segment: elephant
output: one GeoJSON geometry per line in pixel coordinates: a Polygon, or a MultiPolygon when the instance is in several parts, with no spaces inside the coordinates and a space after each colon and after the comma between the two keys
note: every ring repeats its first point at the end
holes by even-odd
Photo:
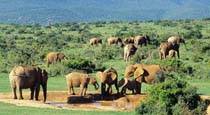
{"type": "Polygon", "coordinates": [[[108,45],[112,45],[113,44],[118,45],[122,47],[124,46],[122,39],[117,37],[111,37],[107,39],[108,45]]]}
{"type": "Polygon", "coordinates": [[[124,59],[127,63],[129,61],[132,55],[134,55],[137,50],[137,47],[133,44],[127,44],[126,46],[125,44],[124,51],[124,59]]]}
{"type": "Polygon", "coordinates": [[[102,39],[98,38],[91,38],[90,41],[90,45],[95,45],[102,44],[102,39]]]}
{"type": "Polygon", "coordinates": [[[172,43],[172,45],[178,44],[179,46],[180,43],[184,43],[185,45],[185,40],[182,38],[178,36],[173,36],[169,37],[167,41],[171,43],[172,43]]]}
{"type": "Polygon", "coordinates": [[[149,36],[145,35],[146,36],[135,36],[134,41],[134,43],[137,47],[138,45],[142,46],[144,43],[145,46],[150,43],[150,39],[149,36]]]}
{"type": "Polygon", "coordinates": [[[97,82],[96,78],[92,77],[87,74],[78,72],[72,72],[65,76],[66,77],[66,81],[68,89],[68,92],[70,95],[72,90],[73,93],[72,94],[75,95],[74,89],[72,88],[76,87],[80,87],[80,96],[85,96],[86,94],[86,93],[88,86],[89,83],[93,85],[94,85],[95,89],[97,90],[99,88],[99,84],[97,82]]]}
{"type": "Polygon", "coordinates": [[[119,90],[117,85],[118,83],[118,76],[117,72],[114,68],[110,67],[112,68],[109,68],[102,72],[100,71],[101,72],[97,72],[96,76],[100,79],[101,85],[101,92],[102,96],[108,95],[112,93],[112,89],[111,86],[114,85],[115,85],[115,87],[117,91],[118,94],[119,92],[119,90]],[[108,87],[106,90],[106,85],[108,85],[108,87]]]}
{"type": "Polygon", "coordinates": [[[59,62],[64,59],[68,59],[67,58],[63,53],[59,52],[51,52],[49,53],[48,53],[45,59],[46,59],[47,63],[47,67],[49,67],[50,64],[57,62],[59,62]]]}
{"type": "MultiPolygon", "coordinates": [[[[137,94],[140,94],[141,92],[141,83],[144,83],[142,82],[149,84],[155,83],[157,77],[159,77],[156,75],[163,74],[163,69],[158,65],[154,65],[138,64],[132,64],[134,65],[130,65],[126,67],[124,76],[125,76],[124,78],[125,82],[122,88],[122,90],[125,88],[126,88],[126,84],[128,84],[129,79],[131,79],[134,75],[135,84],[135,88],[133,89],[135,89],[137,94]]],[[[161,79],[163,82],[164,78],[164,77],[160,76],[162,77],[161,79]]],[[[120,91],[122,92],[124,91],[120,91]]]]}
{"type": "Polygon", "coordinates": [[[168,58],[176,58],[176,51],[172,49],[172,50],[169,51],[168,58]]]}
{"type": "Polygon", "coordinates": [[[167,57],[169,55],[169,51],[172,50],[176,51],[178,58],[180,58],[179,53],[179,45],[178,44],[174,44],[174,45],[170,42],[165,42],[161,43],[158,49],[159,51],[159,56],[161,60],[164,59],[166,59],[166,55],[167,57]]]}
{"type": "Polygon", "coordinates": [[[131,90],[132,91],[132,94],[135,94],[135,91],[136,91],[136,83],[139,83],[132,79],[131,81],[130,79],[127,81],[127,83],[125,84],[126,81],[126,79],[123,78],[118,82],[118,86],[119,88],[122,87],[124,85],[124,87],[122,88],[122,90],[121,90],[121,94],[126,94],[126,90],[128,89],[128,90],[131,90]],[[124,84],[125,84],[125,85],[124,84]]]}
{"type": "Polygon", "coordinates": [[[127,38],[124,40],[124,44],[134,44],[134,37],[129,37],[131,38],[127,38]]]}
{"type": "Polygon", "coordinates": [[[34,96],[34,90],[35,92],[35,100],[38,100],[39,93],[40,89],[40,85],[42,86],[44,99],[43,101],[45,102],[47,98],[47,87],[48,73],[43,68],[43,70],[40,68],[39,67],[27,66],[19,65],[21,66],[15,66],[11,71],[9,74],[9,78],[12,90],[14,95],[14,99],[17,99],[16,89],[19,90],[19,99],[23,99],[22,93],[22,89],[30,88],[31,92],[30,99],[33,100],[34,96]]]}

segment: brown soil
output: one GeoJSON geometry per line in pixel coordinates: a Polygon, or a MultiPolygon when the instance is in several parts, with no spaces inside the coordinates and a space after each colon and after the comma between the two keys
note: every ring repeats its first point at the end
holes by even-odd
{"type": "MultiPolygon", "coordinates": [[[[145,94],[137,95],[128,95],[124,96],[114,95],[106,97],[102,99],[98,93],[96,92],[92,92],[87,95],[88,96],[82,97],[74,95],[69,96],[66,91],[51,91],[49,92],[48,93],[47,102],[45,103],[42,102],[42,94],[40,94],[40,100],[38,101],[29,100],[29,92],[24,92],[23,94],[24,100],[16,100],[12,99],[12,94],[10,93],[0,93],[0,102],[8,103],[13,104],[17,106],[25,106],[43,108],[63,109],[76,110],[84,110],[91,111],[89,110],[109,111],[131,111],[135,109],[146,97],[146,95],[145,94]]],[[[210,96],[207,96],[201,95],[201,99],[210,102],[210,96]]],[[[208,106],[207,111],[207,115],[210,115],[210,106],[208,106]]]]}
{"type": "Polygon", "coordinates": [[[48,92],[47,102],[45,103],[42,102],[42,95],[40,92],[40,101],[37,101],[29,100],[29,92],[24,92],[23,94],[24,100],[16,100],[12,99],[12,94],[10,93],[0,93],[0,102],[3,102],[13,104],[19,106],[26,106],[35,107],[48,108],[61,109],[80,110],[88,110],[115,111],[131,111],[135,109],[140,103],[140,102],[146,98],[146,96],[145,94],[137,95],[128,95],[124,96],[114,95],[102,98],[101,97],[97,92],[92,92],[88,94],[88,95],[84,97],[76,96],[68,96],[67,92],[63,91],[52,91],[48,92]]]}

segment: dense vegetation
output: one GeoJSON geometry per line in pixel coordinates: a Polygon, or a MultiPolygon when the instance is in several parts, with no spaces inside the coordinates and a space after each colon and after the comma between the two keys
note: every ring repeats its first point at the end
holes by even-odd
{"type": "Polygon", "coordinates": [[[128,0],[78,0],[74,1],[70,0],[44,0],[46,1],[40,0],[10,0],[12,1],[5,0],[1,0],[0,9],[1,7],[0,14],[0,22],[19,23],[37,23],[48,24],[48,22],[52,23],[57,22],[65,22],[74,21],[72,22],[79,21],[77,22],[86,21],[97,21],[104,20],[108,21],[113,20],[122,20],[126,21],[143,20],[148,20],[171,19],[199,19],[209,17],[210,15],[208,11],[210,10],[210,0],[164,0],[164,2],[161,0],[128,0]]]}
{"type": "MultiPolygon", "coordinates": [[[[159,64],[167,69],[167,71],[170,75],[175,77],[174,87],[169,88],[169,92],[163,92],[163,95],[158,95],[155,98],[161,99],[162,96],[166,99],[175,99],[174,106],[172,107],[182,109],[178,107],[186,105],[184,104],[181,96],[179,97],[182,99],[167,97],[169,98],[165,98],[172,89],[174,91],[173,95],[180,95],[186,94],[187,98],[193,99],[197,95],[196,90],[192,90],[188,84],[182,81],[183,80],[206,79],[210,77],[210,21],[206,19],[204,20],[186,20],[172,21],[164,20],[166,21],[130,22],[106,22],[84,23],[66,23],[43,26],[37,24],[33,25],[2,24],[0,24],[0,73],[8,73],[13,66],[21,64],[28,65],[37,65],[46,69],[50,73],[48,77],[59,76],[63,76],[73,70],[82,70],[91,73],[110,67],[116,68],[119,73],[119,77],[123,77],[125,67],[130,63],[136,63],[159,64]],[[144,35],[147,34],[151,39],[151,45],[140,47],[129,63],[125,63],[122,58],[123,50],[120,46],[108,46],[106,39],[111,36],[115,36],[123,38],[138,35],[144,35]],[[168,37],[173,35],[179,35],[186,39],[186,47],[181,43],[180,52],[180,59],[174,59],[160,60],[158,54],[158,48],[160,43],[167,40],[168,37]],[[52,51],[57,51],[62,52],[69,58],[59,63],[57,63],[47,68],[45,62],[45,57],[47,53],[52,51]],[[103,44],[98,46],[90,46],[88,40],[93,37],[99,37],[103,39],[103,44]],[[179,92],[175,89],[177,84],[184,84],[178,87],[187,92],[179,92]]],[[[169,86],[172,84],[169,80],[168,82],[154,86],[150,93],[160,93],[165,86],[169,86]],[[155,91],[161,91],[159,92],[153,92],[155,91]]],[[[177,112],[179,109],[168,108],[165,112],[170,114],[170,112],[177,112]]],[[[163,101],[160,107],[164,107],[170,104],[163,101]]],[[[195,112],[202,110],[202,107],[192,111],[195,112]]],[[[150,103],[154,101],[153,99],[147,101],[150,103]]],[[[148,108],[140,108],[138,110],[144,110],[148,108]]],[[[185,110],[191,109],[191,106],[185,110]]],[[[198,99],[195,103],[199,103],[198,99]]],[[[143,105],[146,107],[149,105],[143,105]]],[[[193,108],[194,110],[197,106],[193,108]]]]}
{"type": "Polygon", "coordinates": [[[153,115],[157,114],[166,115],[179,115],[183,114],[186,115],[205,114],[205,111],[208,103],[203,102],[197,93],[197,89],[196,88],[191,86],[186,82],[177,78],[172,77],[168,77],[165,82],[157,84],[150,88],[148,91],[149,96],[146,101],[145,101],[137,108],[136,109],[137,113],[141,115],[153,115]]]}

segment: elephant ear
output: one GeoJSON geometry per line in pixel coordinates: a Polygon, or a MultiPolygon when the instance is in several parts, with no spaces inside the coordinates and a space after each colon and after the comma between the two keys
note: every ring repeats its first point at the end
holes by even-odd
{"type": "Polygon", "coordinates": [[[126,67],[125,72],[124,74],[125,78],[129,78],[132,77],[137,68],[137,66],[135,65],[130,65],[126,67]]]}
{"type": "Polygon", "coordinates": [[[96,73],[96,75],[101,81],[102,75],[103,77],[103,72],[100,71],[96,73]]]}
{"type": "Polygon", "coordinates": [[[110,75],[113,81],[116,79],[117,79],[118,76],[117,73],[111,72],[110,71],[110,75]]]}
{"type": "Polygon", "coordinates": [[[134,77],[135,79],[139,77],[143,76],[144,72],[145,72],[143,68],[142,67],[138,67],[134,73],[134,77]]]}

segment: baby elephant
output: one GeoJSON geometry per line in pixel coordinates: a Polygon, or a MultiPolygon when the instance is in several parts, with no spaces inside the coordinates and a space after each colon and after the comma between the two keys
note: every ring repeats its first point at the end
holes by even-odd
{"type": "Polygon", "coordinates": [[[167,57],[170,58],[176,58],[177,53],[176,55],[177,52],[174,50],[170,50],[167,57]]]}
{"type": "Polygon", "coordinates": [[[136,89],[136,85],[138,82],[135,81],[135,80],[128,80],[127,83],[125,83],[126,81],[123,77],[118,83],[118,87],[122,87],[122,89],[121,89],[121,94],[126,94],[126,91],[127,89],[132,91],[132,94],[135,94],[137,89],[136,89]],[[125,84],[125,85],[124,84],[125,84]],[[123,85],[124,85],[124,86],[123,85]],[[123,86],[123,87],[122,86],[123,86]]]}
{"type": "Polygon", "coordinates": [[[93,84],[96,90],[100,87],[99,86],[96,79],[94,77],[90,77],[88,74],[76,72],[73,72],[67,75],[66,76],[66,80],[69,94],[71,94],[75,95],[75,93],[73,87],[80,87],[80,96],[85,96],[86,94],[87,88],[89,83],[93,84]]]}

